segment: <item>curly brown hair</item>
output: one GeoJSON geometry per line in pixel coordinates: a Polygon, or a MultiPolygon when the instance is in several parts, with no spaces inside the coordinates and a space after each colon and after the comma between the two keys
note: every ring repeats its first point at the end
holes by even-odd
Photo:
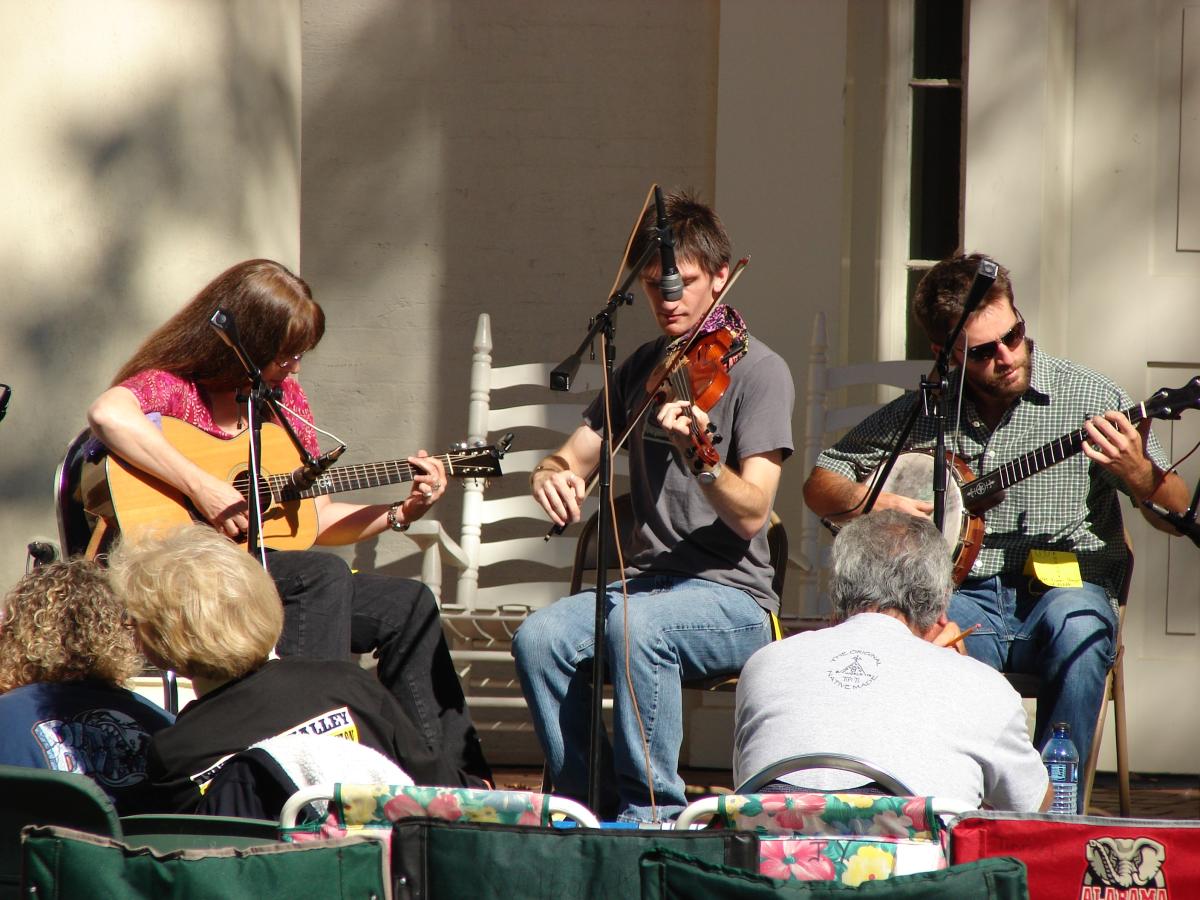
{"type": "Polygon", "coordinates": [[[95,679],[118,685],[129,679],[140,668],[140,658],[131,629],[126,626],[123,606],[114,594],[104,570],[83,558],[48,564],[24,576],[5,597],[0,637],[0,693],[35,682],[65,682],[95,679]]]}

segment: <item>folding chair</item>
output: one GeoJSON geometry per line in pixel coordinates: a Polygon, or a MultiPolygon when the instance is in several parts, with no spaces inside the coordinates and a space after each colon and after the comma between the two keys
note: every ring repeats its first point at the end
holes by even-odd
{"type": "Polygon", "coordinates": [[[784,880],[832,880],[851,885],[910,873],[940,870],[948,865],[945,829],[939,815],[962,812],[962,805],[914,795],[896,777],[864,761],[842,754],[811,754],[784,759],[755,774],[731,794],[705,798],[689,805],[676,821],[676,829],[688,829],[701,817],[713,817],[713,824],[757,834],[760,841],[760,873],[784,880]],[[836,769],[860,774],[891,794],[867,794],[851,791],[828,793],[803,792],[755,793],[781,776],[808,769],[836,769]]]}
{"type": "Polygon", "coordinates": [[[280,818],[280,828],[285,840],[294,841],[366,831],[389,835],[394,822],[409,817],[430,817],[454,820],[549,827],[552,815],[562,815],[585,827],[599,828],[599,822],[589,810],[572,800],[542,793],[439,787],[351,784],[319,785],[299,790],[285,803],[280,818]],[[302,809],[314,802],[328,802],[328,811],[323,821],[297,825],[302,809]]]}
{"type": "Polygon", "coordinates": [[[271,820],[205,815],[171,814],[138,814],[120,817],[120,825],[124,843],[132,847],[145,846],[159,852],[186,849],[242,848],[280,842],[278,822],[271,820]]]}
{"type": "Polygon", "coordinates": [[[66,900],[85,897],[114,897],[151,900],[172,897],[193,900],[254,900],[277,896],[306,896],[346,900],[390,897],[383,848],[375,841],[356,836],[301,847],[280,843],[239,848],[177,849],[162,853],[147,847],[134,847],[113,838],[63,828],[36,826],[25,830],[22,848],[22,896],[66,900]]]}
{"type": "Polygon", "coordinates": [[[123,834],[116,810],[107,794],[86,775],[14,766],[0,765],[0,898],[23,896],[19,891],[21,864],[20,834],[23,827],[33,824],[67,826],[71,828],[117,838],[123,834]]]}

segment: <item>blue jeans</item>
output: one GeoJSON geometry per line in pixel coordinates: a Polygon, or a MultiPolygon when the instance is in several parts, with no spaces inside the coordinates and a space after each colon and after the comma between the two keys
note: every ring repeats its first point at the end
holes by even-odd
{"type": "MultiPolygon", "coordinates": [[[[615,776],[600,779],[610,793],[598,804],[602,815],[620,812],[620,818],[645,821],[652,819],[645,753],[631,694],[637,698],[647,744],[658,816],[661,820],[677,816],[686,803],[683,780],[677,770],[682,737],[682,680],[738,672],[752,653],[770,641],[769,617],[748,593],[703,579],[647,575],[629,579],[628,626],[624,620],[620,582],[608,586],[606,618],[606,671],[614,686],[614,734],[611,746],[605,743],[605,758],[615,776]],[[628,634],[630,679],[626,677],[625,648],[628,634]]],[[[579,799],[586,797],[595,591],[573,595],[535,612],[519,629],[512,644],[518,672],[556,792],[579,799]]]]}
{"type": "Polygon", "coordinates": [[[1051,738],[1054,723],[1067,721],[1083,766],[1090,752],[1108,670],[1114,662],[1117,619],[1104,589],[1088,582],[1080,588],[1055,588],[1039,596],[1029,592],[1027,577],[1002,576],[983,579],[967,579],[952,596],[948,616],[964,629],[979,622],[982,627],[964,640],[970,655],[1001,671],[1036,674],[1043,685],[1037,700],[1034,742],[1039,749],[1051,738]]]}

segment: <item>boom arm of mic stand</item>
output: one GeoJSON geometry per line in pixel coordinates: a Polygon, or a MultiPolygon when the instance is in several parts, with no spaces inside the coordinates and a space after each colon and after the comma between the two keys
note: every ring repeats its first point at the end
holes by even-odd
{"type": "Polygon", "coordinates": [[[620,306],[632,304],[634,298],[630,292],[633,283],[658,249],[658,244],[651,242],[625,279],[609,299],[604,309],[589,321],[589,331],[574,353],[565,359],[550,373],[550,389],[556,391],[570,391],[571,382],[578,370],[585,350],[592,345],[596,337],[601,334],[620,306]]]}

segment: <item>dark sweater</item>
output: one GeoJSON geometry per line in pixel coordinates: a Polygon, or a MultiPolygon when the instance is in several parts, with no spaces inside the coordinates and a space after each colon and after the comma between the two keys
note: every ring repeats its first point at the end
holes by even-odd
{"type": "Polygon", "coordinates": [[[149,807],[156,811],[193,812],[201,799],[201,788],[214,776],[224,759],[266,738],[293,733],[331,734],[355,740],[390,757],[419,784],[460,786],[460,776],[448,763],[437,758],[419,730],[395,700],[370,673],[350,662],[293,658],[273,660],[245,677],[225,684],[189,704],[179,713],[176,724],[157,733],[151,743],[146,771],[153,785],[149,807]]]}

